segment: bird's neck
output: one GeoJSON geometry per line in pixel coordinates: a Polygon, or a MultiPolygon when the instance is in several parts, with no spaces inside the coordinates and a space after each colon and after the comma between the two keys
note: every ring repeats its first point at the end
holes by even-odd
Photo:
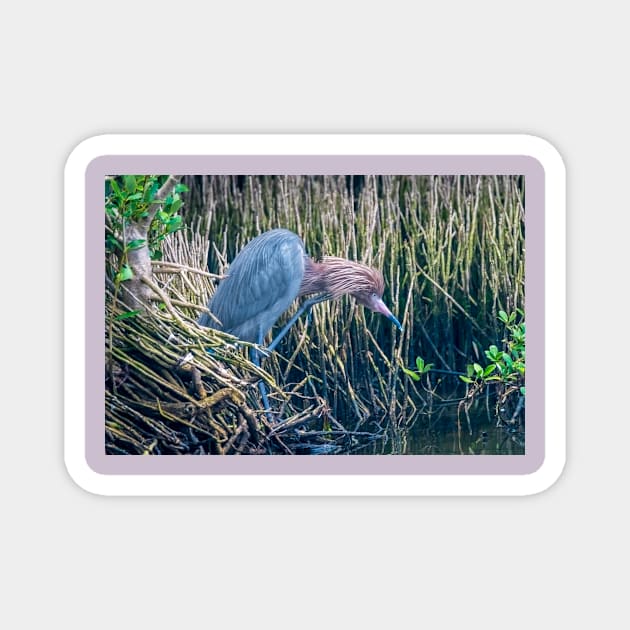
{"type": "Polygon", "coordinates": [[[305,270],[299,293],[300,296],[319,293],[326,293],[335,298],[348,293],[354,293],[356,289],[363,288],[360,282],[369,268],[359,263],[335,257],[325,257],[322,262],[316,262],[308,257],[305,262],[305,270]]]}
{"type": "Polygon", "coordinates": [[[326,293],[328,284],[327,279],[328,269],[326,264],[322,262],[316,262],[306,257],[304,273],[298,296],[320,293],[326,293]]]}

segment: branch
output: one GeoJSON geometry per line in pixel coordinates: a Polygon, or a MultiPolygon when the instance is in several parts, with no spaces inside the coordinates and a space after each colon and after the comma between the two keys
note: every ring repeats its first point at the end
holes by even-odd
{"type": "Polygon", "coordinates": [[[167,179],[157,192],[152,203],[152,207],[149,211],[147,216],[139,223],[147,232],[156,214],[162,207],[164,201],[169,195],[177,184],[178,184],[182,177],[181,175],[174,176],[170,174],[167,179]]]}
{"type": "Polygon", "coordinates": [[[172,273],[172,274],[185,272],[189,272],[213,279],[222,279],[227,276],[220,274],[215,274],[183,264],[170,261],[159,260],[159,261],[156,260],[152,262],[152,267],[154,268],[156,273],[172,273]]]}
{"type": "Polygon", "coordinates": [[[164,304],[166,309],[171,315],[180,325],[185,326],[183,321],[172,305],[170,299],[154,281],[146,276],[141,276],[140,278],[141,282],[148,286],[159,298],[152,298],[156,301],[161,300],[164,304]]]}

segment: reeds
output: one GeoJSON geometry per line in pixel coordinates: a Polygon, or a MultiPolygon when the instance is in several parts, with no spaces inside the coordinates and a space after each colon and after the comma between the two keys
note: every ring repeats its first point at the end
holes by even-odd
{"type": "MultiPolygon", "coordinates": [[[[213,292],[216,280],[247,241],[265,230],[283,226],[300,234],[311,257],[334,255],[359,261],[382,270],[386,285],[384,300],[405,327],[401,334],[383,317],[367,312],[347,297],[315,306],[310,322],[300,321],[264,365],[262,375],[236,350],[221,354],[226,341],[220,334],[202,330],[162,358],[156,371],[169,369],[167,364],[189,350],[202,365],[202,380],[209,392],[227,386],[218,375],[227,369],[232,387],[247,394],[241,400],[244,411],[234,402],[228,426],[243,426],[239,434],[249,446],[240,452],[258,452],[247,413],[262,423],[256,387],[241,385],[263,375],[272,389],[275,408],[285,420],[297,419],[317,436],[313,452],[326,452],[320,429],[344,433],[344,445],[351,434],[390,435],[388,452],[395,451],[399,434],[421,418],[434,402],[431,395],[403,373],[400,367],[414,364],[416,355],[442,369],[461,371],[500,335],[496,317],[499,310],[510,312],[524,305],[524,184],[521,177],[429,176],[196,176],[184,180],[190,190],[186,205],[186,230],[169,236],[164,244],[163,262],[154,266],[157,281],[190,326],[213,292]],[[217,355],[207,356],[208,338],[213,340],[217,355]]],[[[123,340],[138,323],[119,320],[111,331],[115,339],[123,340]]],[[[163,331],[158,341],[143,340],[143,346],[159,353],[158,345],[168,340],[163,331]]],[[[220,424],[226,416],[218,407],[210,416],[220,424]]],[[[229,440],[217,429],[221,453],[229,440]]],[[[111,358],[124,362],[118,349],[111,358]]],[[[188,399],[178,390],[178,402],[188,399]]]]}

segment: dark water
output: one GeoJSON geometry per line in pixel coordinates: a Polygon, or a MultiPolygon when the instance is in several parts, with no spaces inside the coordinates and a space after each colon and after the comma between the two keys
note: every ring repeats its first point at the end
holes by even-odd
{"type": "Polygon", "coordinates": [[[458,416],[456,408],[449,407],[430,414],[418,414],[411,427],[401,427],[394,430],[390,429],[380,438],[369,445],[356,450],[355,454],[415,454],[492,455],[522,455],[525,451],[525,428],[517,424],[502,423],[498,427],[496,418],[490,416],[485,407],[481,406],[476,410],[471,410],[467,416],[462,413],[458,416]]]}
{"type": "Polygon", "coordinates": [[[404,454],[427,452],[436,454],[479,455],[524,455],[524,431],[517,428],[497,427],[496,422],[489,422],[484,417],[485,422],[479,422],[480,418],[475,418],[470,430],[465,422],[458,427],[456,422],[448,424],[433,434],[412,428],[406,436],[404,454]]]}

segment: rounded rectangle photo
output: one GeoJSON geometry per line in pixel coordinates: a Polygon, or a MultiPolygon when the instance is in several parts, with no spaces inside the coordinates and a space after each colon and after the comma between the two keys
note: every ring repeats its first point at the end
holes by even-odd
{"type": "Polygon", "coordinates": [[[83,140],[67,159],[65,178],[65,462],[71,478],[86,491],[106,495],[529,495],[545,490],[560,476],[565,460],[565,174],[561,157],[547,141],[529,135],[104,135],[83,140]],[[554,357],[552,374],[546,357],[554,357]]]}

